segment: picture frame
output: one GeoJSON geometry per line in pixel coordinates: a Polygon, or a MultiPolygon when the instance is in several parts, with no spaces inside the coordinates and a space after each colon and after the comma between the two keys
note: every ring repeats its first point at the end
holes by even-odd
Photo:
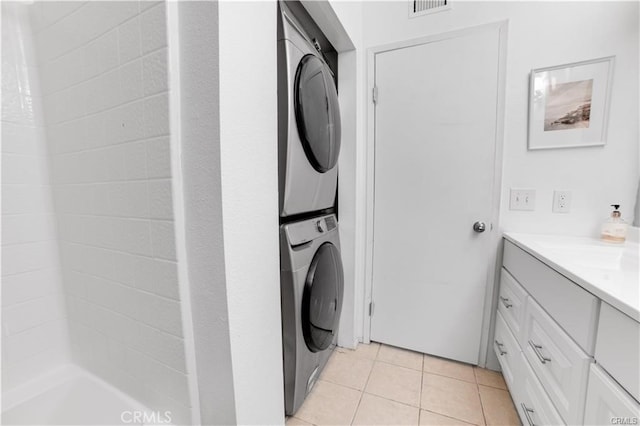
{"type": "Polygon", "coordinates": [[[533,69],[530,75],[528,132],[528,150],[569,148],[607,145],[606,144],[612,81],[615,56],[602,58],[543,68],[533,69]]]}

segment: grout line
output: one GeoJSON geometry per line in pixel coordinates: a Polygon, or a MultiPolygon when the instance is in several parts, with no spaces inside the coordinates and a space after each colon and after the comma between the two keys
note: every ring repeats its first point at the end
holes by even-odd
{"type": "MultiPolygon", "coordinates": [[[[119,250],[118,249],[102,247],[84,243],[78,243],[64,240],[62,241],[66,243],[72,245],[88,247],[96,249],[103,250],[120,254],[124,254],[129,255],[135,257],[140,257],[148,259],[157,260],[177,264],[177,260],[173,259],[168,259],[159,257],[152,255],[148,255],[136,253],[133,253],[129,251],[119,250]]],[[[52,269],[50,268],[39,268],[42,269],[52,269]]],[[[17,275],[15,274],[9,274],[12,275],[17,275]]]]}
{"type": "Polygon", "coordinates": [[[53,21],[49,22],[46,26],[41,27],[36,31],[32,31],[35,36],[44,30],[49,28],[58,23],[64,19],[74,14],[79,10],[86,6],[89,3],[87,2],[82,3],[79,7],[68,13],[59,17],[53,21]]]}
{"type": "Polygon", "coordinates": [[[96,146],[73,151],[62,152],[54,153],[51,155],[54,159],[62,157],[76,154],[103,150],[107,150],[113,147],[117,147],[123,145],[144,142],[152,142],[155,140],[166,138],[170,136],[170,132],[165,134],[154,136],[149,136],[111,143],[104,145],[96,146]]]}
{"type": "Polygon", "coordinates": [[[477,384],[475,385],[479,384],[475,381],[472,382],[455,377],[449,376],[442,374],[434,372],[428,371],[424,371],[424,373],[437,376],[443,377],[459,381],[460,382],[472,384],[477,384]]]}
{"type": "Polygon", "coordinates": [[[437,412],[432,410],[426,409],[421,408],[421,412],[423,410],[433,414],[444,417],[450,419],[458,421],[456,422],[461,422],[465,424],[467,424],[471,426],[479,426],[461,419],[457,418],[441,413],[437,412]]]}
{"type": "MultiPolygon", "coordinates": [[[[421,378],[419,394],[419,399],[418,401],[419,409],[420,410],[422,409],[422,396],[424,384],[425,375],[424,368],[424,362],[425,356],[426,355],[422,354],[421,365],[421,378]]],[[[418,424],[419,424],[420,418],[420,411],[419,410],[419,412],[418,420],[418,424]]]]}
{"type": "Polygon", "coordinates": [[[485,411],[483,400],[481,395],[479,386],[480,386],[477,382],[476,384],[478,397],[480,402],[480,405],[482,413],[482,417],[485,425],[487,424],[487,420],[486,416],[485,411]]]}
{"type": "Polygon", "coordinates": [[[391,362],[391,361],[375,359],[379,362],[388,365],[390,365],[406,369],[414,371],[423,372],[423,371],[416,368],[408,367],[404,365],[400,365],[396,363],[391,362]]]}
{"type": "MultiPolygon", "coordinates": [[[[131,64],[132,63],[139,60],[143,60],[149,56],[155,54],[164,49],[168,50],[168,45],[163,45],[165,46],[158,47],[141,54],[125,62],[119,62],[119,54],[118,55],[118,64],[107,69],[95,75],[88,77],[83,75],[82,79],[75,82],[67,86],[62,87],[52,91],[42,92],[40,98],[48,97],[57,94],[66,90],[72,89],[85,83],[90,83],[94,80],[96,80],[104,75],[120,69],[131,64]]],[[[117,42],[117,48],[119,52],[119,42],[117,42]]],[[[52,61],[48,61],[49,64],[52,61]]]]}
{"type": "MultiPolygon", "coordinates": [[[[130,16],[124,20],[117,23],[109,27],[104,31],[93,37],[85,41],[81,44],[77,46],[70,49],[65,50],[61,53],[56,56],[51,57],[46,59],[45,62],[49,62],[57,60],[62,57],[73,52],[84,48],[98,39],[110,32],[114,30],[118,30],[120,26],[127,23],[132,20],[141,15],[139,9],[134,15],[130,16]]],[[[44,30],[50,28],[56,23],[74,14],[84,6],[84,5],[66,15],[62,18],[53,23],[42,28],[35,33],[36,36],[44,30]]],[[[154,6],[146,10],[151,10],[154,6]]],[[[85,5],[89,3],[88,0],[85,5]]],[[[41,58],[37,58],[38,60],[41,58]]]]}
{"type": "MultiPolygon", "coordinates": [[[[131,105],[138,102],[142,102],[155,97],[159,97],[163,95],[168,95],[171,90],[169,87],[167,90],[147,95],[143,95],[138,98],[119,103],[116,105],[87,113],[86,108],[86,104],[84,109],[85,111],[83,115],[53,122],[46,122],[43,127],[58,126],[88,118],[101,114],[110,112],[119,108],[131,105]]],[[[153,136],[148,136],[148,138],[163,136],[164,135],[151,135],[153,136]]]]}
{"type": "MultiPolygon", "coordinates": [[[[156,326],[152,325],[141,319],[136,318],[115,310],[106,306],[93,302],[87,299],[82,298],[78,296],[73,296],[90,305],[95,306],[112,313],[126,318],[131,320],[138,324],[139,324],[171,337],[184,341],[184,337],[176,335],[165,330],[161,329],[156,326]]],[[[75,318],[68,316],[67,317],[75,323],[77,323],[93,330],[100,333],[104,334],[100,329],[95,328],[93,324],[89,325],[83,323],[75,318]]],[[[112,337],[105,334],[108,337],[112,339],[117,340],[112,337]]],[[[121,342],[126,345],[123,339],[121,342]]]]}
{"type": "MultiPolygon", "coordinates": [[[[52,186],[59,187],[68,187],[94,185],[105,185],[117,183],[144,182],[171,181],[173,177],[168,176],[166,177],[148,177],[140,178],[111,180],[101,181],[80,182],[66,183],[56,183],[52,186]]],[[[20,184],[12,184],[15,185],[22,185],[20,184]]]]}
{"type": "MultiPolygon", "coordinates": [[[[141,292],[141,293],[154,296],[169,301],[176,302],[180,302],[180,299],[176,299],[137,287],[134,285],[127,284],[113,279],[104,277],[86,272],[76,270],[72,269],[72,271],[77,273],[81,275],[85,275],[91,277],[98,278],[105,281],[141,292]]],[[[73,296],[92,304],[106,308],[115,312],[118,312],[107,306],[96,302],[91,300],[87,296],[83,297],[72,293],[65,292],[62,294],[73,296]]],[[[166,333],[174,335],[169,332],[166,333]]],[[[126,314],[120,314],[126,316],[126,314]]]]}
{"type": "MultiPolygon", "coordinates": [[[[376,354],[376,358],[372,360],[372,365],[362,390],[360,394],[360,397],[357,405],[351,420],[348,424],[352,425],[358,413],[363,396],[365,393],[375,365],[378,353],[377,352],[376,354]]],[[[378,348],[378,352],[379,352],[379,346],[378,348]]],[[[356,349],[357,351],[357,347],[356,345],[356,349]]]]}

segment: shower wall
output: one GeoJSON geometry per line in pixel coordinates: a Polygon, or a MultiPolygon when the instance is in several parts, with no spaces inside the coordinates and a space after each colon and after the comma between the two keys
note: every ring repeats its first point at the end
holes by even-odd
{"type": "Polygon", "coordinates": [[[27,6],[19,3],[2,2],[2,225],[2,391],[7,392],[69,360],[69,349],[67,328],[54,214],[44,130],[42,125],[41,98],[27,6]]]}
{"type": "Polygon", "coordinates": [[[73,360],[156,411],[171,410],[174,423],[190,423],[190,402],[175,243],[171,179],[166,7],[163,2],[136,1],[92,2],[36,2],[31,8],[42,85],[45,125],[49,150],[61,260],[73,360]]]}

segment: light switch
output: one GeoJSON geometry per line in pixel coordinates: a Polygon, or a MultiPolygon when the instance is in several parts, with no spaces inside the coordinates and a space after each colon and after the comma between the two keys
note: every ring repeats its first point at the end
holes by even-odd
{"type": "Polygon", "coordinates": [[[513,187],[510,191],[510,210],[533,211],[535,210],[535,205],[536,189],[513,189],[513,187]]]}

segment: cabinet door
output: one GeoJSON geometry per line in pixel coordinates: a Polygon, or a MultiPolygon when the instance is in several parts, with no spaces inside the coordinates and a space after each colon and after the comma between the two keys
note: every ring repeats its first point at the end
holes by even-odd
{"type": "Polygon", "coordinates": [[[582,423],[588,371],[591,358],[552,320],[530,296],[526,301],[525,316],[525,324],[523,334],[522,350],[547,393],[567,424],[578,424],[582,423]]]}
{"type": "Polygon", "coordinates": [[[521,365],[520,376],[518,379],[518,391],[515,403],[523,425],[528,426],[537,426],[564,425],[565,423],[545,392],[542,386],[523,355],[521,355],[521,365]]]}
{"type": "Polygon", "coordinates": [[[602,303],[599,321],[595,355],[597,362],[637,400],[640,400],[640,324],[633,319],[607,304],[602,303]]]}
{"type": "Polygon", "coordinates": [[[506,270],[502,267],[501,276],[501,280],[498,305],[498,310],[503,316],[504,320],[516,337],[520,335],[524,313],[525,300],[527,296],[526,292],[506,270]]]}
{"type": "Polygon", "coordinates": [[[622,424],[637,424],[640,417],[640,405],[634,400],[598,366],[593,364],[590,369],[588,390],[587,394],[584,424],[589,425],[622,424]]]}
{"type": "Polygon", "coordinates": [[[501,313],[497,311],[496,318],[496,325],[494,339],[494,350],[501,366],[503,377],[513,395],[516,383],[519,374],[519,365],[521,361],[521,352],[520,347],[506,324],[501,313]]]}

